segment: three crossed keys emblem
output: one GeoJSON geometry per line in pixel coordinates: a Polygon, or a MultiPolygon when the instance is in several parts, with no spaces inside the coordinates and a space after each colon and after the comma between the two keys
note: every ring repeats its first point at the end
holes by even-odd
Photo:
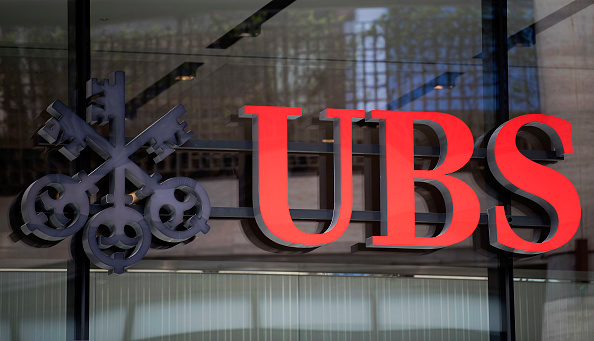
{"type": "Polygon", "coordinates": [[[86,114],[86,122],[60,101],[53,102],[47,110],[52,116],[39,131],[39,135],[52,144],[62,144],[60,151],[71,161],[77,158],[84,149],[89,147],[105,161],[88,174],[82,171],[71,177],[63,174],[51,174],[38,179],[29,186],[15,205],[20,226],[12,226],[21,235],[50,243],[55,243],[82,230],[84,250],[91,261],[99,267],[107,269],[112,273],[120,274],[143,258],[149,250],[152,238],[171,244],[187,241],[200,233],[206,234],[210,228],[207,223],[211,208],[209,198],[203,187],[195,180],[185,177],[176,177],[161,181],[161,176],[156,173],[149,175],[129,158],[132,154],[144,147],[156,163],[163,160],[194,135],[193,131],[186,131],[187,122],[178,122],[178,118],[185,113],[184,106],[178,105],[126,144],[125,125],[124,72],[119,71],[102,81],[91,79],[87,84],[87,97],[90,102],[86,114]],[[109,192],[98,199],[97,182],[109,176],[109,192]],[[92,126],[109,124],[110,137],[105,137],[96,131],[92,126]],[[138,189],[127,194],[126,180],[138,189]],[[145,205],[132,205],[133,201],[145,205]]]}

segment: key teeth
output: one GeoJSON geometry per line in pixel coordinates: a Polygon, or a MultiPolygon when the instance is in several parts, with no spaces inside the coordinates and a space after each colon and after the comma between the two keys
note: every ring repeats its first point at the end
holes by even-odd
{"type": "Polygon", "coordinates": [[[125,81],[125,73],[122,71],[116,71],[112,73],[111,73],[109,77],[109,85],[113,87],[118,86],[123,86],[123,85],[125,81]]]}
{"type": "Polygon", "coordinates": [[[163,152],[162,148],[158,147],[158,145],[156,142],[147,148],[147,153],[150,154],[157,154],[157,155],[162,153],[163,152]]]}
{"type": "Polygon", "coordinates": [[[86,86],[86,94],[87,98],[91,97],[100,93],[103,92],[104,88],[102,82],[103,84],[102,80],[101,82],[96,78],[92,78],[91,80],[87,81],[86,86]]]}
{"type": "MultiPolygon", "coordinates": [[[[170,141],[166,140],[161,143],[152,140],[152,145],[147,148],[147,152],[150,154],[155,154],[155,157],[153,159],[155,163],[157,163],[163,160],[175,151],[173,147],[176,145],[170,141]]],[[[178,138],[176,135],[176,141],[178,138]]]]}
{"type": "Polygon", "coordinates": [[[119,87],[123,87],[125,80],[125,73],[122,71],[117,71],[110,74],[109,78],[99,81],[98,79],[94,78],[88,81],[86,85],[86,92],[87,98],[94,96],[103,92],[108,88],[119,87]]]}
{"type": "Polygon", "coordinates": [[[164,143],[163,147],[158,149],[159,152],[158,155],[153,158],[154,162],[156,163],[160,162],[175,151],[175,149],[165,144],[164,143]]]}
{"type": "Polygon", "coordinates": [[[92,124],[99,123],[100,125],[104,125],[108,123],[109,122],[109,118],[105,110],[99,106],[95,105],[91,105],[86,108],[86,119],[87,123],[92,124]]]}
{"type": "Polygon", "coordinates": [[[195,135],[193,131],[191,131],[191,130],[187,132],[182,130],[183,131],[176,132],[176,146],[180,146],[184,144],[186,142],[193,136],[195,135]]]}
{"type": "Polygon", "coordinates": [[[84,144],[82,144],[77,141],[73,141],[68,144],[60,149],[59,151],[71,161],[72,161],[77,158],[80,154],[80,152],[87,146],[84,144]]]}
{"type": "Polygon", "coordinates": [[[58,100],[56,100],[46,108],[46,111],[51,114],[54,118],[58,119],[58,120],[62,118],[63,114],[62,112],[69,111],[71,112],[70,108],[68,108],[65,104],[58,100]]]}
{"type": "Polygon", "coordinates": [[[38,131],[38,135],[45,139],[48,143],[53,144],[58,140],[61,129],[60,123],[56,118],[52,117],[52,118],[48,120],[42,128],[38,131]]]}

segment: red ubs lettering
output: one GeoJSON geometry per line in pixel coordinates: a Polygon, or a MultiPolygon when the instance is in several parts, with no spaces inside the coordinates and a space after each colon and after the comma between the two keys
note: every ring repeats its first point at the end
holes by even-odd
{"type": "MultiPolygon", "coordinates": [[[[438,112],[392,111],[375,110],[365,114],[363,110],[327,109],[320,114],[321,119],[334,121],[334,202],[333,218],[329,228],[322,233],[307,233],[296,227],[289,213],[288,192],[287,120],[301,117],[301,107],[245,106],[240,111],[240,117],[251,117],[253,121],[254,159],[254,213],[258,225],[267,238],[278,244],[294,248],[313,248],[332,242],[344,233],[351,219],[352,207],[352,122],[363,119],[380,123],[381,234],[366,239],[367,248],[433,249],[445,247],[463,241],[474,232],[480,217],[480,204],[477,196],[468,184],[449,175],[463,167],[471,158],[474,146],[473,137],[467,125],[457,117],[438,112]],[[426,182],[438,189],[446,205],[446,219],[444,227],[438,235],[429,237],[415,236],[415,209],[414,190],[415,182],[426,182]],[[440,142],[440,156],[437,166],[430,170],[414,170],[413,124],[427,125],[436,133],[440,142]]],[[[516,136],[520,128],[526,125],[538,128],[549,136],[558,156],[572,153],[572,136],[570,123],[562,119],[546,115],[532,114],[515,118],[501,125],[492,135],[487,148],[487,163],[497,181],[509,190],[535,202],[544,208],[550,217],[551,227],[544,239],[528,241],[521,238],[511,229],[502,206],[497,206],[488,210],[490,244],[504,250],[518,253],[533,254],[549,251],[560,247],[569,241],[577,231],[581,215],[580,201],[576,189],[565,176],[549,168],[532,161],[521,154],[516,145],[516,136]]]]}

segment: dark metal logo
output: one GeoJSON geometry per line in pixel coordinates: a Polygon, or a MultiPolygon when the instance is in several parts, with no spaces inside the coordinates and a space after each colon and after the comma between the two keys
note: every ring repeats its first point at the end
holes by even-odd
{"type": "Polygon", "coordinates": [[[133,139],[126,144],[125,127],[124,72],[118,71],[103,81],[91,80],[87,83],[87,97],[90,101],[85,122],[60,101],[53,102],[46,110],[53,116],[38,133],[51,144],[65,144],[59,151],[72,161],[77,158],[84,149],[89,147],[105,161],[89,174],[82,171],[71,177],[60,174],[46,175],[30,185],[16,204],[18,223],[11,222],[18,234],[43,242],[55,243],[82,230],[84,248],[90,260],[99,267],[107,269],[112,273],[120,274],[143,258],[148,251],[153,237],[169,245],[191,240],[196,234],[208,232],[210,228],[207,223],[211,207],[207,193],[199,183],[187,177],[175,177],[162,182],[159,174],[148,174],[130,159],[131,154],[148,145],[147,152],[154,155],[154,161],[158,163],[175,151],[174,147],[182,145],[195,133],[185,130],[187,123],[177,119],[185,113],[184,106],[178,105],[133,139]],[[99,193],[98,182],[109,174],[109,191],[97,204],[91,205],[91,196],[99,193]],[[102,125],[109,123],[110,131],[109,138],[104,137],[91,126],[96,123],[102,125]],[[126,191],[126,179],[138,188],[133,194],[126,191]],[[138,200],[144,202],[144,207],[130,204],[138,200]]]}

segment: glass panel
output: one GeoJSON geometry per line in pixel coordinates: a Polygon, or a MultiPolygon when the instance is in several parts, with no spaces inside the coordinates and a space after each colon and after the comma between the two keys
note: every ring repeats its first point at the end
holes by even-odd
{"type": "Polygon", "coordinates": [[[68,101],[67,84],[67,43],[66,0],[36,1],[15,1],[9,0],[0,2],[0,255],[0,340],[66,340],[66,283],[65,260],[69,257],[67,241],[50,248],[35,248],[18,239],[8,223],[13,220],[14,206],[21,206],[17,198],[34,181],[50,173],[68,173],[68,164],[59,153],[38,146],[37,130],[51,117],[43,110],[55,100],[68,101]]]}
{"type": "Polygon", "coordinates": [[[176,271],[170,273],[138,272],[131,270],[127,275],[104,281],[104,273],[92,273],[91,330],[91,338],[95,340],[151,340],[165,338],[173,340],[198,339],[316,340],[328,338],[346,340],[404,339],[409,340],[488,340],[487,283],[484,277],[452,279],[333,275],[277,274],[273,275],[241,273],[231,274],[200,274],[176,271]]]}
{"type": "Polygon", "coordinates": [[[20,207],[15,198],[19,193],[23,193],[31,183],[47,174],[56,173],[69,174],[69,162],[56,150],[48,150],[38,146],[39,139],[36,133],[51,116],[45,112],[46,107],[56,100],[68,103],[67,82],[67,42],[66,1],[59,0],[30,2],[26,1],[1,1],[0,6],[0,165],[0,234],[0,268],[63,267],[68,255],[67,241],[52,248],[34,248],[27,245],[22,241],[18,242],[9,225],[9,212],[13,203],[20,207]]]}
{"type": "MultiPolygon", "coordinates": [[[[91,327],[96,340],[178,338],[335,339],[487,339],[488,335],[486,268],[489,260],[473,238],[431,253],[369,251],[360,245],[372,234],[377,234],[380,196],[378,146],[381,136],[376,122],[357,122],[352,125],[354,147],[359,151],[353,158],[353,205],[356,216],[341,239],[303,254],[271,249],[257,236],[252,207],[252,119],[238,118],[238,110],[245,105],[292,106],[303,108],[303,116],[288,123],[288,140],[302,149],[289,155],[289,203],[299,229],[312,233],[327,229],[333,202],[333,159],[327,147],[334,140],[332,124],[319,119],[319,112],[327,108],[410,110],[444,112],[460,118],[469,127],[480,156],[494,118],[484,113],[481,0],[403,2],[342,0],[316,1],[249,0],[220,2],[179,0],[165,2],[96,0],[91,3],[92,76],[102,80],[115,70],[126,71],[126,136],[135,137],[178,103],[186,106],[184,118],[196,135],[187,145],[158,163],[142,148],[130,157],[147,173],[159,172],[163,179],[186,176],[199,182],[208,191],[213,208],[210,232],[191,243],[177,245],[153,240],[153,249],[125,275],[115,278],[95,269],[92,276],[91,327]]],[[[572,123],[573,153],[561,161],[538,161],[569,178],[581,197],[582,221],[576,236],[563,247],[539,256],[518,258],[515,263],[515,314],[518,340],[592,339],[592,258],[590,252],[593,188],[590,178],[592,89],[593,10],[590,1],[537,0],[510,1],[508,14],[509,102],[511,118],[536,112],[562,118],[572,123]]],[[[19,197],[30,184],[48,174],[71,174],[78,170],[54,148],[50,148],[35,134],[51,116],[44,109],[55,100],[67,101],[68,44],[65,0],[27,1],[6,0],[0,3],[0,198],[4,220],[0,219],[0,339],[65,338],[65,265],[69,240],[53,245],[22,237],[19,197]]],[[[486,210],[497,203],[485,177],[486,162],[478,156],[453,175],[470,185],[479,198],[484,222],[486,210]]],[[[415,158],[415,169],[436,168],[439,140],[436,133],[417,124],[414,136],[415,145],[428,152],[415,158]]],[[[445,202],[433,186],[416,185],[415,211],[433,217],[445,212],[445,202]]],[[[516,142],[520,149],[553,151],[550,140],[530,127],[521,129],[516,142]]],[[[515,194],[511,196],[511,214],[551,220],[541,207],[515,194]]],[[[101,197],[110,191],[107,178],[98,182],[101,191],[90,199],[95,211],[102,210],[101,197]]],[[[416,235],[438,233],[443,224],[416,224],[416,235]]],[[[543,227],[517,230],[526,240],[543,227]]],[[[141,211],[149,199],[135,199],[133,206],[141,211]]],[[[125,188],[135,195],[142,184],[129,184],[125,188]]],[[[105,252],[122,252],[122,243],[105,252]]],[[[62,222],[56,217],[53,226],[60,231],[62,222]]],[[[108,236],[104,224],[97,236],[108,236]]]]}
{"type": "MultiPolygon", "coordinates": [[[[319,112],[327,108],[414,110],[445,112],[460,118],[469,126],[478,146],[483,137],[482,84],[481,38],[481,18],[480,1],[468,1],[458,4],[425,3],[413,4],[350,2],[315,3],[310,1],[278,2],[280,10],[270,17],[258,12],[268,1],[235,1],[220,3],[181,1],[166,6],[154,2],[142,3],[143,12],[134,13],[137,3],[118,4],[118,12],[110,11],[111,1],[93,1],[92,6],[92,75],[102,80],[115,70],[126,70],[127,135],[133,138],[174,106],[182,103],[188,111],[182,118],[195,133],[194,140],[253,141],[251,119],[238,118],[238,110],[245,105],[296,106],[303,108],[303,116],[288,123],[288,141],[293,142],[330,143],[333,139],[331,122],[319,120],[319,112]],[[243,22],[255,20],[248,29],[243,22]]],[[[215,208],[251,207],[251,154],[240,151],[180,150],[155,165],[142,149],[135,159],[148,173],[157,172],[165,179],[177,176],[191,177],[205,186],[215,208]]],[[[289,204],[292,209],[332,209],[332,156],[300,153],[289,156],[289,204]]],[[[150,251],[149,256],[160,260],[182,253],[188,261],[195,255],[205,255],[216,245],[231,243],[245,254],[258,254],[261,260],[276,262],[277,255],[263,252],[247,241],[242,232],[253,228],[253,220],[231,223],[211,219],[214,228],[204,237],[202,247],[189,244],[182,251],[173,249],[150,251]]],[[[379,211],[379,185],[371,179],[379,176],[379,158],[368,156],[354,156],[354,210],[379,211]]],[[[350,254],[351,245],[364,242],[368,227],[353,222],[344,238],[311,252],[321,263],[326,255],[345,254],[363,264],[369,263],[364,256],[350,254]]],[[[396,263],[422,262],[430,265],[439,259],[453,259],[451,265],[479,261],[472,251],[472,239],[468,239],[457,246],[418,258],[397,259],[396,263]]],[[[479,161],[473,161],[454,175],[471,185],[480,198],[483,213],[495,203],[484,187],[484,165],[479,161]]],[[[352,125],[355,145],[379,145],[378,124],[359,122],[352,125]]],[[[433,189],[417,188],[417,212],[443,213],[443,202],[430,202],[433,189]]],[[[414,134],[417,146],[436,147],[440,144],[436,134],[420,125],[414,134]]],[[[435,167],[437,158],[419,157],[417,166],[425,169],[435,167]]],[[[298,222],[300,228],[313,233],[320,224],[313,222],[298,222]]],[[[435,226],[419,227],[419,234],[433,230],[435,226]]],[[[377,255],[372,263],[382,264],[384,257],[377,255]]]]}
{"type": "MultiPolygon", "coordinates": [[[[594,330],[591,326],[593,308],[592,299],[593,258],[590,249],[593,236],[591,203],[594,199],[591,179],[592,159],[592,149],[591,118],[594,111],[594,103],[591,91],[594,80],[592,49],[594,45],[592,26],[593,7],[588,3],[577,1],[519,1],[510,6],[509,35],[515,39],[509,52],[510,60],[510,105],[512,116],[530,113],[538,113],[559,117],[571,123],[573,142],[573,154],[566,154],[565,159],[556,163],[544,164],[567,177],[576,188],[580,198],[582,213],[580,225],[575,237],[563,247],[538,257],[519,259],[515,262],[517,269],[515,286],[516,294],[516,320],[518,340],[556,340],[560,339],[589,340],[594,337],[594,330]]],[[[517,143],[527,149],[551,150],[551,141],[537,131],[526,129],[519,135],[517,143]]],[[[525,199],[513,204],[518,214],[533,214],[541,208],[525,199]]]]}
{"type": "MultiPolygon", "coordinates": [[[[436,2],[417,4],[294,1],[271,17],[259,11],[269,1],[234,1],[223,3],[180,1],[170,5],[142,2],[143,12],[133,12],[137,3],[118,4],[119,12],[110,11],[111,1],[92,2],[92,75],[101,79],[116,70],[126,70],[127,136],[134,137],[177,104],[183,104],[188,112],[182,117],[196,134],[193,141],[214,140],[218,144],[253,140],[251,119],[238,118],[238,110],[245,105],[303,107],[303,116],[288,123],[288,141],[314,143],[321,149],[333,141],[332,124],[319,119],[319,112],[327,108],[410,110],[444,112],[463,119],[479,147],[484,135],[480,0],[446,5],[436,2]]],[[[472,239],[432,253],[394,253],[386,250],[353,252],[378,223],[353,221],[342,238],[302,255],[271,253],[256,234],[253,219],[225,219],[210,218],[211,232],[186,245],[151,251],[124,276],[104,282],[104,273],[93,274],[92,332],[95,339],[213,338],[300,339],[334,338],[339,339],[488,339],[486,259],[473,251],[472,239]],[[253,273],[241,275],[209,274],[228,271],[253,273]],[[318,273],[330,273],[347,276],[314,276],[318,273]],[[187,314],[200,316],[199,320],[186,320],[187,314]],[[298,272],[298,276],[277,275],[284,272],[298,272]],[[155,269],[172,273],[154,273],[155,269]],[[388,274],[386,278],[370,274],[388,274]]],[[[201,182],[209,194],[214,209],[251,208],[252,155],[250,145],[243,150],[181,150],[154,165],[141,149],[135,159],[147,172],[159,172],[163,179],[181,175],[201,182]]],[[[290,208],[316,211],[332,209],[332,156],[326,153],[290,153],[288,158],[290,208]]],[[[376,153],[353,156],[353,203],[355,211],[379,211],[379,159],[376,153]]],[[[484,160],[474,160],[454,175],[473,187],[480,199],[483,212],[494,203],[484,186],[484,160]]],[[[419,186],[414,194],[417,212],[444,213],[444,204],[432,186],[419,186]]],[[[378,123],[360,122],[353,124],[353,143],[360,148],[377,147],[380,141],[378,123]]],[[[415,129],[415,145],[422,147],[439,147],[438,134],[420,125],[415,129]]],[[[295,222],[301,230],[314,233],[329,223],[307,220],[295,222]]],[[[435,168],[438,158],[429,156],[415,159],[417,169],[435,168]]],[[[418,235],[439,230],[441,226],[418,224],[418,235]]]]}
{"type": "Polygon", "coordinates": [[[592,279],[578,279],[572,278],[572,271],[549,270],[545,272],[537,270],[517,270],[514,284],[517,340],[554,340],[562,338],[569,338],[573,340],[588,340],[592,338],[593,332],[591,325],[591,319],[593,307],[592,279]]]}
{"type": "Polygon", "coordinates": [[[0,274],[0,339],[5,340],[39,340],[43,339],[60,340],[66,339],[66,278],[64,270],[56,271],[10,271],[2,270],[0,274]]]}
{"type": "Polygon", "coordinates": [[[128,3],[115,13],[109,11],[110,1],[97,1],[92,4],[93,74],[102,79],[114,70],[125,70],[127,74],[127,94],[131,116],[127,126],[130,135],[137,134],[176,103],[183,103],[189,113],[185,118],[199,139],[250,139],[250,120],[237,119],[237,109],[245,105],[303,106],[304,117],[290,124],[293,141],[320,142],[324,137],[322,127],[331,125],[318,120],[318,113],[325,108],[386,109],[441,111],[465,118],[475,134],[480,134],[482,121],[481,60],[475,57],[481,52],[480,1],[468,1],[462,5],[395,5],[387,2],[368,8],[361,3],[326,3],[322,6],[309,1],[297,1],[284,9],[261,25],[261,33],[254,38],[245,33],[239,34],[232,45],[219,46],[214,43],[263,6],[267,1],[238,1],[216,4],[182,1],[166,6],[150,3],[142,13],[131,14],[137,3],[128,3]],[[191,63],[192,78],[172,75],[172,81],[152,87],[183,63],[191,63]]]}

